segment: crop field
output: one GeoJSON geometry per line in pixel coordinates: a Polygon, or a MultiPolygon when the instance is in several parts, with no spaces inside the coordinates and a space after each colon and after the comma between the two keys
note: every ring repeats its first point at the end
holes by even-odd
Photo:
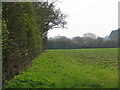
{"type": "Polygon", "coordinates": [[[42,55],[37,58],[33,60],[33,62],[32,66],[26,69],[26,71],[20,73],[19,75],[15,76],[13,80],[9,81],[7,85],[3,88],[118,88],[118,49],[116,48],[105,48],[103,49],[75,49],[55,50],[46,50],[42,55]]]}

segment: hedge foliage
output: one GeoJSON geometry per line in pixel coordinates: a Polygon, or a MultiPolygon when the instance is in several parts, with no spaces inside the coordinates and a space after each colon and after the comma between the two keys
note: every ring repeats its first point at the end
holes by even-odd
{"type": "Polygon", "coordinates": [[[55,2],[50,3],[48,2],[7,2],[3,2],[2,5],[2,37],[3,53],[2,51],[3,57],[3,84],[12,79],[15,75],[19,74],[19,72],[23,71],[27,66],[31,64],[32,59],[36,58],[38,56],[45,50],[46,46],[47,38],[47,34],[48,30],[55,28],[64,28],[67,21],[63,20],[67,17],[59,10],[61,9],[55,9],[55,5],[54,4],[55,2]]]}
{"type": "Polygon", "coordinates": [[[6,2],[2,3],[2,17],[3,15],[2,22],[2,35],[3,35],[2,39],[3,45],[3,83],[7,81],[8,80],[12,79],[14,75],[16,75],[21,71],[27,66],[30,64],[32,59],[36,57],[42,53],[44,49],[43,48],[42,39],[43,41],[42,35],[42,31],[41,31],[37,22],[36,14],[35,9],[33,3],[27,2],[8,2],[4,3],[6,2]]]}

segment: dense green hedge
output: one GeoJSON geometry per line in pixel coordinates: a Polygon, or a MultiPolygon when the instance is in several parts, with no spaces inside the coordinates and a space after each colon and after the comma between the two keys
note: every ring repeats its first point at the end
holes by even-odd
{"type": "Polygon", "coordinates": [[[56,2],[49,3],[51,2],[34,2],[36,3],[30,2],[3,2],[2,5],[2,37],[3,53],[2,51],[3,57],[3,84],[9,80],[10,80],[21,71],[25,69],[28,65],[30,65],[32,60],[42,53],[46,47],[47,39],[47,34],[48,30],[55,28],[64,28],[66,21],[64,20],[66,17],[67,16],[62,13],[61,13],[60,9],[56,9],[54,3],[56,2]]]}
{"type": "Polygon", "coordinates": [[[7,2],[5,3],[6,2],[2,3],[2,17],[3,15],[2,22],[2,30],[3,38],[2,36],[3,48],[3,83],[8,82],[6,81],[12,79],[14,75],[16,75],[21,71],[27,66],[30,65],[32,59],[36,57],[42,53],[43,52],[42,35],[42,31],[41,31],[37,22],[36,14],[35,9],[33,5],[33,3],[28,2],[22,3],[24,2],[7,2]]]}

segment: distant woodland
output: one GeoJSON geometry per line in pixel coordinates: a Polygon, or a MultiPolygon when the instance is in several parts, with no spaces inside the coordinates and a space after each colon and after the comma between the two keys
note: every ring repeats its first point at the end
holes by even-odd
{"type": "Polygon", "coordinates": [[[53,38],[49,38],[48,41],[47,45],[47,49],[73,49],[88,48],[117,48],[118,46],[118,31],[120,30],[114,30],[116,31],[112,31],[110,35],[107,37],[106,38],[96,37],[96,35],[91,33],[86,33],[82,36],[84,37],[78,37],[80,36],[74,37],[71,39],[64,36],[57,36],[53,38]]]}

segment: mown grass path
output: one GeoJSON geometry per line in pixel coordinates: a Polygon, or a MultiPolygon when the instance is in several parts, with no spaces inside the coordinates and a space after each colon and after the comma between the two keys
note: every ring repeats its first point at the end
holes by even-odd
{"type": "Polygon", "coordinates": [[[81,49],[61,50],[48,50],[44,52],[41,56],[33,60],[33,65],[30,67],[24,72],[22,72],[18,75],[5,86],[5,88],[117,88],[118,86],[118,49],[112,48],[108,48],[110,49],[81,49]]]}

